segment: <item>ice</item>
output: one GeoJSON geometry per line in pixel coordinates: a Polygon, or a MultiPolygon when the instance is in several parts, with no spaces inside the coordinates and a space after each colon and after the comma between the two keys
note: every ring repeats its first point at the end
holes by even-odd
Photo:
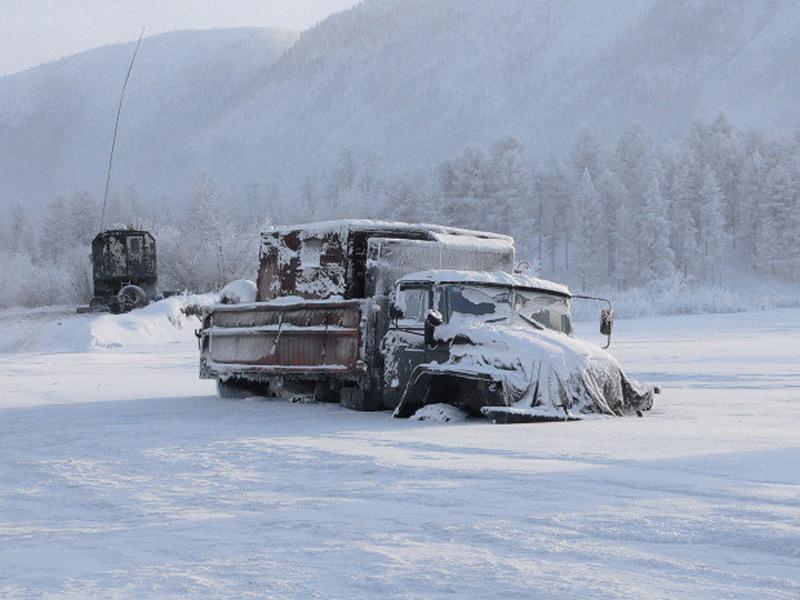
{"type": "MultiPolygon", "coordinates": [[[[168,333],[140,332],[139,343],[116,347],[49,351],[45,342],[0,357],[0,597],[232,597],[733,598],[796,598],[800,593],[800,345],[800,309],[768,312],[617,320],[612,351],[634,377],[662,385],[664,392],[644,418],[498,426],[479,419],[454,424],[391,419],[389,412],[359,413],[328,404],[292,404],[282,400],[219,400],[212,382],[197,379],[197,351],[191,325],[178,328],[159,318],[168,333]]],[[[5,337],[48,337],[56,328],[54,314],[2,311],[0,321],[5,337]]],[[[125,316],[70,315],[77,323],[116,320],[120,325],[150,313],[137,311],[125,316]]]]}

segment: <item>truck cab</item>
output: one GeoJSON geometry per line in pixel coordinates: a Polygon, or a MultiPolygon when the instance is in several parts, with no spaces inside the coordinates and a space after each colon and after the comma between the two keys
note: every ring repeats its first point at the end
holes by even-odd
{"type": "MultiPolygon", "coordinates": [[[[410,417],[428,404],[451,404],[470,416],[487,416],[499,422],[511,422],[576,419],[588,413],[616,415],[637,414],[650,408],[655,389],[628,378],[617,361],[603,349],[573,336],[572,303],[576,298],[566,286],[524,274],[497,272],[451,271],[434,270],[409,274],[398,280],[390,309],[392,320],[383,340],[385,386],[384,401],[397,417],[410,417]]],[[[601,333],[610,335],[613,317],[609,309],[601,311],[601,333]]]]}

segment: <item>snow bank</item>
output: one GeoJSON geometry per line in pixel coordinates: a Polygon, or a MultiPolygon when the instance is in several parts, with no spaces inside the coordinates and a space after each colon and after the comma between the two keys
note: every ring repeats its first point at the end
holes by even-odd
{"type": "MultiPolygon", "coordinates": [[[[606,287],[590,290],[591,294],[609,298],[613,301],[616,318],[635,318],[655,316],[763,311],[781,308],[792,308],[800,306],[800,285],[775,281],[733,280],[724,285],[713,286],[692,284],[679,275],[643,287],[623,290],[606,287]]],[[[578,300],[573,302],[575,321],[598,320],[600,304],[578,300]]]]}
{"type": "Polygon", "coordinates": [[[465,413],[456,407],[448,404],[440,403],[435,403],[424,406],[416,411],[410,419],[420,421],[445,422],[458,422],[465,421],[467,417],[465,413]]]}
{"type": "Polygon", "coordinates": [[[198,317],[185,314],[186,307],[210,306],[218,299],[216,294],[174,296],[126,314],[116,315],[105,313],[77,314],[75,306],[63,306],[34,309],[10,309],[0,310],[0,328],[3,332],[0,342],[0,353],[16,353],[23,352],[42,353],[83,352],[98,349],[106,349],[147,344],[158,344],[180,342],[192,337],[194,330],[199,324],[198,317]]]}
{"type": "Polygon", "coordinates": [[[242,279],[228,283],[220,292],[219,297],[219,302],[226,304],[246,304],[256,302],[257,288],[256,283],[250,280],[242,279]]]}
{"type": "Polygon", "coordinates": [[[192,335],[199,322],[198,317],[185,314],[184,310],[190,306],[212,305],[217,299],[216,294],[174,296],[151,304],[144,308],[120,315],[104,314],[97,317],[90,322],[91,348],[111,348],[149,343],[164,343],[179,342],[192,335]]]}

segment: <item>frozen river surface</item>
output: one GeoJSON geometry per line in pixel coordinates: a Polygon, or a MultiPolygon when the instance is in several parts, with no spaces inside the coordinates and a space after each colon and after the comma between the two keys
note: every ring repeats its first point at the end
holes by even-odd
{"type": "Polygon", "coordinates": [[[54,311],[0,313],[6,337],[0,360],[0,597],[85,597],[466,598],[800,598],[800,309],[756,313],[618,321],[613,350],[631,375],[664,387],[653,410],[642,418],[499,426],[477,421],[449,424],[392,420],[389,413],[356,413],[334,405],[292,404],[276,400],[219,400],[211,383],[197,380],[196,350],[190,326],[168,333],[107,316],[94,334],[86,334],[86,320],[54,311]]]}

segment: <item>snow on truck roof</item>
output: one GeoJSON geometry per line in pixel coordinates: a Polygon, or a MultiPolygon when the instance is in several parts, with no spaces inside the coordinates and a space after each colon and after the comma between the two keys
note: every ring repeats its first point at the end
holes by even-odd
{"type": "Polygon", "coordinates": [[[428,270],[409,274],[400,278],[397,283],[412,282],[457,283],[465,283],[506,286],[550,292],[571,297],[572,295],[568,287],[557,283],[524,274],[512,274],[498,271],[494,272],[444,270],[428,270]]]}
{"type": "Polygon", "coordinates": [[[292,225],[270,226],[264,234],[287,234],[292,232],[301,231],[308,237],[320,236],[333,231],[376,231],[399,232],[427,234],[434,240],[444,243],[462,244],[467,241],[471,244],[477,242],[483,245],[504,246],[513,247],[513,238],[505,235],[488,232],[463,229],[430,224],[360,219],[344,219],[292,225]]]}

